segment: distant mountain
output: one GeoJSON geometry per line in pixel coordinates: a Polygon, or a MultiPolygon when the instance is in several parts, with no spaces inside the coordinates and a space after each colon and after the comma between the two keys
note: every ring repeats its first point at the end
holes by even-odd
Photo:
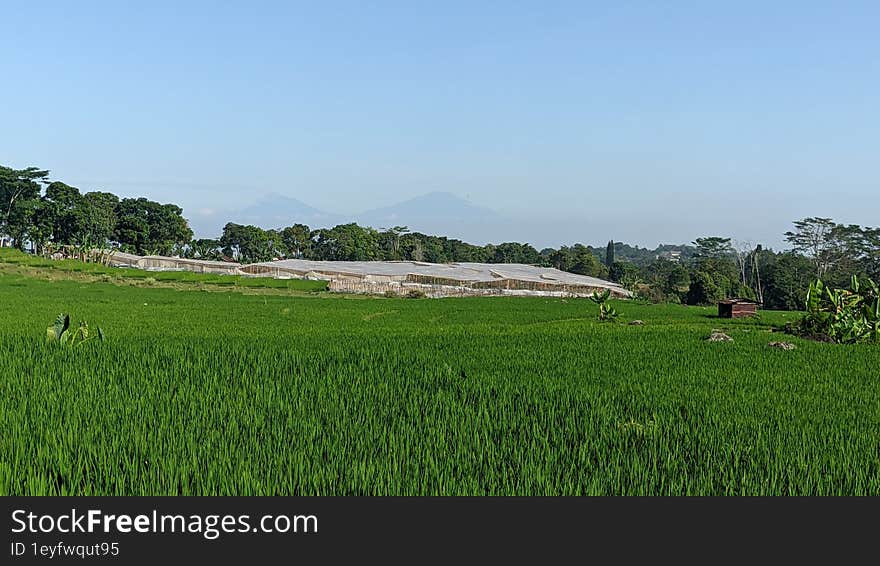
{"type": "Polygon", "coordinates": [[[297,199],[274,193],[269,193],[250,206],[234,210],[222,210],[202,209],[191,213],[185,212],[185,216],[190,220],[190,224],[197,237],[219,237],[226,223],[231,222],[247,225],[254,225],[266,229],[287,227],[296,223],[306,224],[313,228],[331,226],[345,221],[345,217],[317,209],[297,199]]]}
{"type": "Polygon", "coordinates": [[[475,205],[466,200],[448,192],[432,192],[400,203],[367,211],[356,216],[355,221],[361,225],[379,228],[401,225],[407,226],[410,230],[431,233],[446,234],[499,219],[498,214],[490,209],[475,205]]]}
{"type": "Polygon", "coordinates": [[[265,229],[286,227],[296,223],[303,223],[314,229],[350,222],[379,229],[400,225],[406,226],[412,231],[456,237],[490,238],[504,220],[493,210],[475,205],[449,192],[433,192],[389,206],[374,209],[352,216],[341,215],[317,209],[297,199],[274,193],[267,194],[254,204],[238,210],[203,209],[192,212],[184,210],[197,237],[219,237],[225,224],[231,222],[254,225],[265,229]]]}
{"type": "Polygon", "coordinates": [[[344,217],[317,209],[297,199],[274,193],[270,193],[263,197],[254,205],[229,213],[228,217],[231,222],[259,226],[265,229],[286,227],[296,223],[306,224],[312,227],[326,227],[344,221],[344,217]]]}

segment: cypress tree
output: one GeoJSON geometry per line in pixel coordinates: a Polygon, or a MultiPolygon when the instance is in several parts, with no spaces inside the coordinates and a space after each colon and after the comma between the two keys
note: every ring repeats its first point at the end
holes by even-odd
{"type": "Polygon", "coordinates": [[[610,269],[614,263],[615,259],[614,252],[614,244],[613,239],[607,243],[605,258],[605,265],[610,269]]]}

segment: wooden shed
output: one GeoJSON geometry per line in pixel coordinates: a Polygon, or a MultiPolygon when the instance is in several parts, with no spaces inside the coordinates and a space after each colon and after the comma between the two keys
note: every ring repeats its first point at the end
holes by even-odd
{"type": "Polygon", "coordinates": [[[724,318],[740,318],[753,316],[757,316],[757,311],[758,303],[749,299],[737,298],[722,300],[718,304],[718,316],[724,318]]]}

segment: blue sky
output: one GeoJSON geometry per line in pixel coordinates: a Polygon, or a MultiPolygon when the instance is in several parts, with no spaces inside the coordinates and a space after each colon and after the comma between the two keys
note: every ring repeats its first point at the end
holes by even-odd
{"type": "Polygon", "coordinates": [[[433,191],[448,191],[500,212],[509,223],[493,235],[472,227],[450,227],[449,233],[477,241],[516,239],[540,246],[575,242],[602,243],[610,239],[652,246],[717,234],[778,247],[792,220],[811,215],[829,216],[846,223],[878,224],[880,181],[880,2],[493,2],[47,2],[2,2],[5,24],[0,39],[0,163],[17,167],[36,165],[85,190],[104,190],[180,203],[188,214],[245,206],[272,191],[333,212],[351,214],[433,191]]]}

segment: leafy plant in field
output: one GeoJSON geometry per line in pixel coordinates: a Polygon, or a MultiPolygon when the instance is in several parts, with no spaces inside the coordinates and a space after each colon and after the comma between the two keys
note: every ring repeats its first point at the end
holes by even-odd
{"type": "Polygon", "coordinates": [[[103,330],[98,326],[93,334],[86,321],[80,321],[78,327],[71,329],[69,314],[62,313],[58,315],[54,323],[47,328],[47,342],[56,342],[63,345],[73,346],[80,345],[97,338],[100,342],[104,340],[104,335],[103,330]]]}
{"type": "Polygon", "coordinates": [[[610,296],[610,290],[606,289],[601,293],[595,292],[590,296],[590,300],[599,305],[599,311],[598,320],[602,322],[614,322],[620,315],[609,302],[610,296]]]}
{"type": "Polygon", "coordinates": [[[806,314],[798,321],[789,325],[788,330],[796,334],[817,338],[839,343],[880,343],[880,290],[875,282],[868,278],[861,282],[857,276],[852,276],[850,289],[828,287],[820,280],[811,283],[806,298],[806,314]]]}

